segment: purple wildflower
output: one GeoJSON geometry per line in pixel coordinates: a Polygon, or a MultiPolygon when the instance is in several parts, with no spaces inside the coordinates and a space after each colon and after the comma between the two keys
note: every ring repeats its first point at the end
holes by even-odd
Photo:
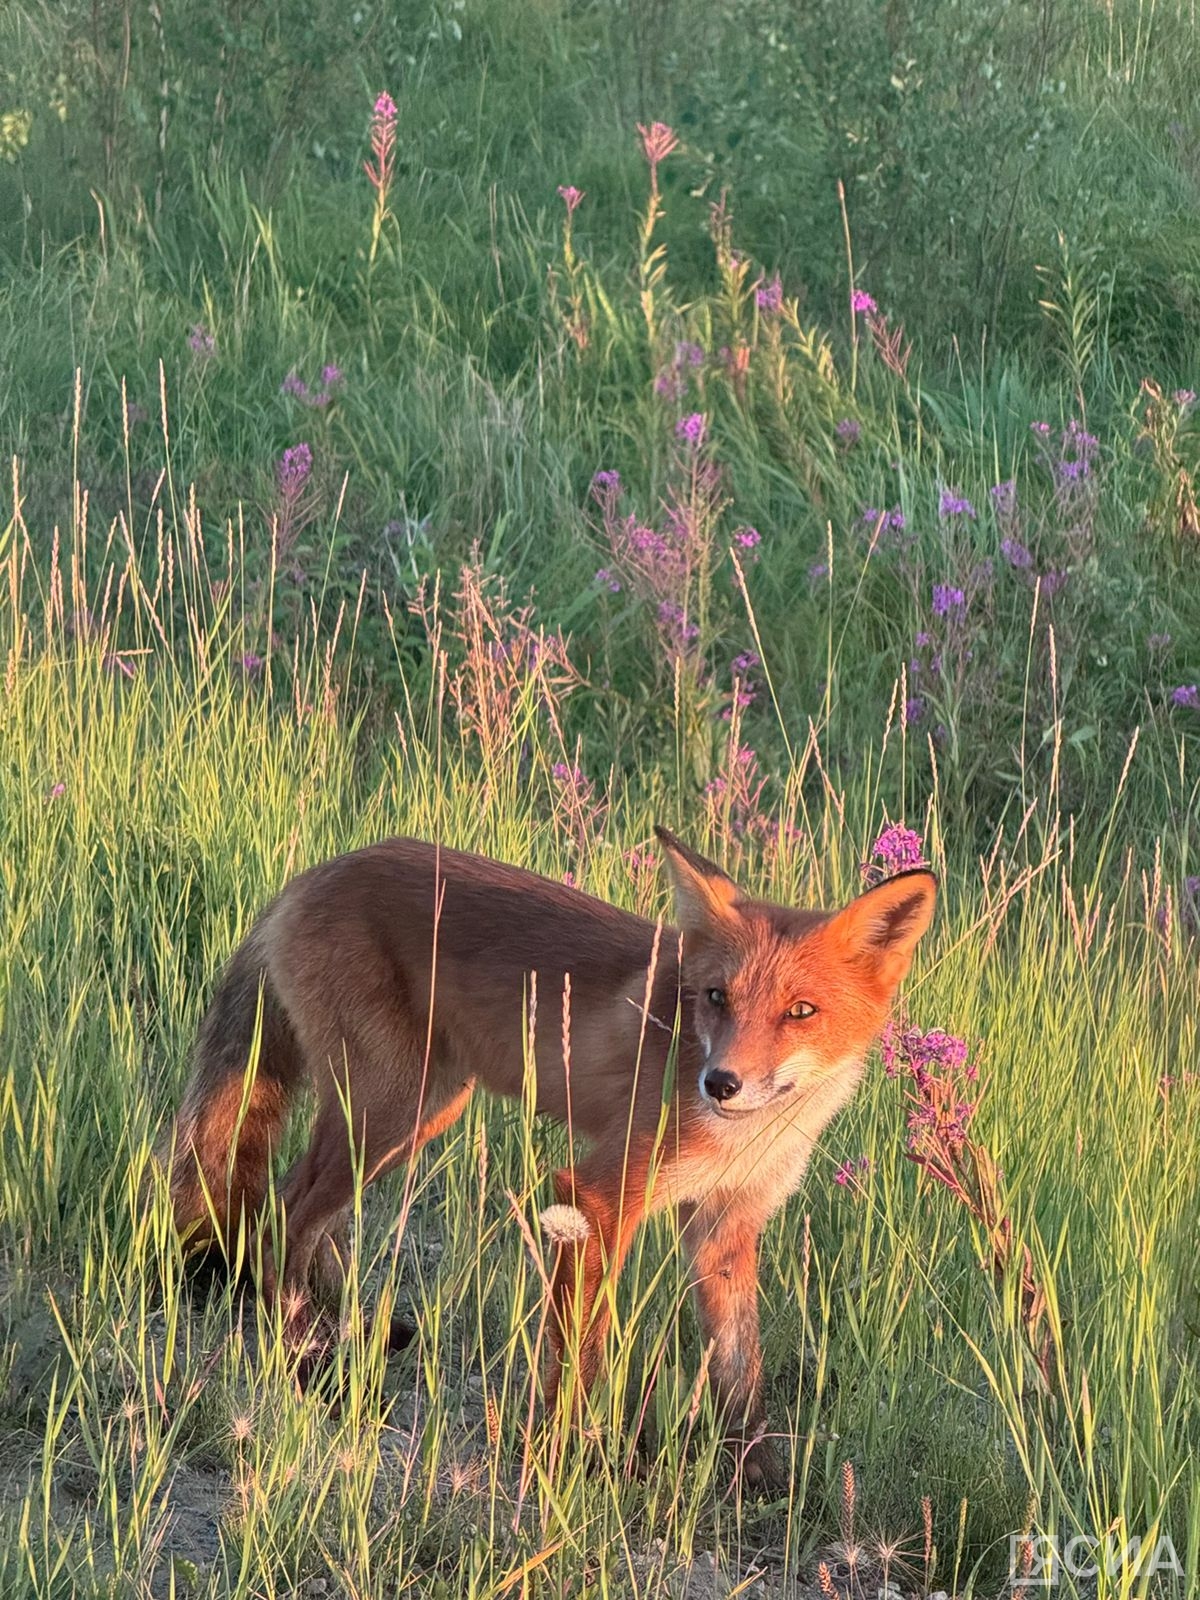
{"type": "Polygon", "coordinates": [[[324,366],[322,370],[322,382],[325,387],[331,389],[342,384],[344,380],[344,376],[340,368],[335,364],[330,363],[324,366]]]}
{"type": "Polygon", "coordinates": [[[306,384],[293,369],[288,372],[280,387],[280,392],[285,395],[292,396],[305,400],[309,399],[309,391],[306,384]]]}
{"type": "Polygon", "coordinates": [[[249,677],[257,676],[261,672],[263,665],[263,660],[256,652],[248,651],[243,654],[238,663],[242,671],[249,677]]]}
{"type": "Polygon", "coordinates": [[[869,1171],[871,1163],[869,1158],[864,1155],[843,1161],[834,1174],[834,1182],[841,1187],[849,1187],[869,1171]]]}
{"type": "Polygon", "coordinates": [[[901,872],[929,865],[923,856],[923,841],[918,833],[898,823],[891,825],[882,832],[872,846],[871,855],[878,858],[879,867],[864,863],[864,877],[876,876],[889,877],[901,872]]]}
{"type": "Polygon", "coordinates": [[[861,436],[861,425],[857,419],[848,417],[839,420],[835,427],[835,433],[841,443],[847,448],[851,448],[858,443],[861,436]]]}
{"type": "Polygon", "coordinates": [[[573,185],[559,185],[557,192],[566,207],[568,217],[572,216],[584,197],[584,193],[573,185]]]}
{"type": "Polygon", "coordinates": [[[877,309],[877,304],[871,295],[862,289],[854,289],[851,296],[851,305],[853,313],[874,313],[877,309]]]}
{"type": "Polygon", "coordinates": [[[1068,581],[1069,574],[1062,570],[1053,570],[1043,575],[1040,580],[1041,589],[1044,596],[1051,598],[1061,591],[1068,581]]]}
{"type": "Polygon", "coordinates": [[[187,342],[193,353],[202,360],[207,360],[216,354],[216,343],[214,335],[200,322],[192,326],[187,342]]]}
{"type": "Polygon", "coordinates": [[[1196,403],[1196,392],[1189,389],[1180,389],[1173,392],[1173,400],[1182,413],[1188,410],[1196,403]]]}
{"type": "Polygon", "coordinates": [[[1195,684],[1181,685],[1172,690],[1170,698],[1173,706],[1188,709],[1200,709],[1200,688],[1195,684]]]}
{"type": "Polygon", "coordinates": [[[594,493],[619,493],[622,486],[619,472],[613,469],[602,469],[594,474],[592,481],[592,488],[594,493]]]}
{"type": "Polygon", "coordinates": [[[761,659],[755,651],[745,651],[736,656],[731,663],[731,672],[735,675],[744,675],[761,665],[761,659]]]}
{"type": "Polygon", "coordinates": [[[976,517],[975,509],[970,500],[949,489],[943,489],[940,497],[939,508],[939,516],[943,520],[958,516],[965,516],[971,519],[976,517]]]}
{"type": "Polygon", "coordinates": [[[312,454],[310,446],[306,443],[301,443],[285,450],[276,467],[277,480],[281,491],[285,498],[295,498],[303,488],[310,475],[312,467],[312,454]]]}
{"type": "Polygon", "coordinates": [[[686,365],[693,368],[701,367],[706,359],[704,350],[702,346],[692,341],[681,341],[676,344],[675,355],[675,362],[681,366],[686,365]]]}
{"type": "Polygon", "coordinates": [[[688,622],[683,608],[675,602],[664,600],[658,605],[658,622],[679,646],[686,646],[694,642],[699,636],[700,630],[697,624],[688,622]]]}
{"type": "Polygon", "coordinates": [[[706,431],[706,419],[703,413],[696,412],[679,419],[675,429],[676,437],[694,449],[699,449],[704,442],[706,431]]]}
{"type": "Polygon", "coordinates": [[[745,549],[751,549],[757,547],[761,542],[761,535],[758,530],[750,526],[745,526],[736,530],[733,536],[735,543],[745,549]]]}
{"type": "Polygon", "coordinates": [[[810,583],[814,585],[828,578],[830,569],[827,562],[817,562],[810,565],[808,569],[808,578],[810,583]]]}
{"type": "Polygon", "coordinates": [[[1029,570],[1033,564],[1033,556],[1026,546],[1014,537],[1006,537],[1001,543],[1000,550],[1005,559],[1012,568],[1022,570],[1029,570]]]}
{"type": "Polygon", "coordinates": [[[919,696],[913,696],[906,700],[903,710],[903,723],[906,728],[915,725],[921,721],[925,714],[925,703],[923,698],[919,696]]]}
{"type": "Polygon", "coordinates": [[[620,593],[622,586],[620,581],[609,568],[600,568],[595,575],[595,581],[603,587],[614,593],[620,593]]]}
{"type": "Polygon", "coordinates": [[[966,603],[964,591],[960,588],[942,584],[933,584],[932,589],[932,608],[935,615],[942,617],[964,610],[966,603]]]}
{"type": "Polygon", "coordinates": [[[756,287],[755,296],[758,309],[768,314],[776,314],[781,310],[783,302],[783,291],[780,277],[777,271],[770,280],[763,281],[756,287]]]}
{"type": "Polygon", "coordinates": [[[54,784],[49,791],[48,795],[48,799],[53,800],[62,796],[66,791],[66,787],[65,783],[60,781],[54,784]]]}
{"type": "Polygon", "coordinates": [[[1035,421],[1030,424],[1030,431],[1039,437],[1044,438],[1048,437],[1051,431],[1050,424],[1044,421],[1035,421]]]}
{"type": "Polygon", "coordinates": [[[1014,479],[1010,479],[998,483],[991,488],[989,492],[996,515],[1003,518],[1011,515],[1015,510],[1016,498],[1016,484],[1014,479]]]}

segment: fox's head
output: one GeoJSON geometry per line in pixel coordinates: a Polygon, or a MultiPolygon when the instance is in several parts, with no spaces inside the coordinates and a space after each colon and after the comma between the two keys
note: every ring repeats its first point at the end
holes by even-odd
{"type": "Polygon", "coordinates": [[[684,1004],[701,1049],[700,1096],[714,1115],[731,1118],[770,1109],[784,1112],[789,1097],[811,1093],[823,1078],[861,1058],[882,1027],[898,987],[909,968],[916,944],[931,922],[938,887],[932,872],[907,871],[860,895],[837,913],[802,911],[746,898],[726,874],[661,828],[656,831],[665,850],[683,939],[682,982],[684,1004]]]}

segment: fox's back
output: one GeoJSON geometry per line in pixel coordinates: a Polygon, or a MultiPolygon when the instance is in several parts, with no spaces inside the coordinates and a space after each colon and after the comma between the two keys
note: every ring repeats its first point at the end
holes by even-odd
{"type": "Polygon", "coordinates": [[[526,870],[412,839],[396,837],[314,867],[291,882],[265,916],[264,930],[272,977],[285,993],[299,977],[306,993],[320,987],[340,1010],[363,1013],[399,1002],[423,1039],[428,1029],[434,1064],[453,1064],[500,1093],[522,1094],[530,1007],[534,1006],[539,1109],[565,1116],[564,1005],[569,1006],[571,1052],[588,1070],[572,1099],[582,1120],[622,1095],[628,1112],[630,1083],[638,1064],[664,1061],[677,1006],[678,934],[578,890],[526,870]],[[643,1016],[648,974],[654,968],[650,1021],[643,1016]]]}

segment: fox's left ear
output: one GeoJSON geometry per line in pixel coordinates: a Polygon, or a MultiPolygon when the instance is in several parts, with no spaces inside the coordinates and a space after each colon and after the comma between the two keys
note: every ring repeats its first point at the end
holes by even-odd
{"type": "Polygon", "coordinates": [[[830,928],[844,943],[850,953],[874,968],[882,984],[893,993],[908,971],[916,945],[931,923],[935,907],[938,884],[932,872],[919,869],[897,875],[859,896],[833,918],[830,928]]]}
{"type": "Polygon", "coordinates": [[[664,849],[676,905],[677,920],[683,931],[712,931],[730,920],[739,894],[736,884],[715,864],[690,849],[664,827],[656,826],[655,833],[664,849]]]}

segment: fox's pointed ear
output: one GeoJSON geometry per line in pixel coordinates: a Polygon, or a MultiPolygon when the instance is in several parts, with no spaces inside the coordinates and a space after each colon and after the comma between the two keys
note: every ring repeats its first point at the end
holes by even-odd
{"type": "Polygon", "coordinates": [[[678,924],[685,930],[698,931],[728,922],[739,897],[738,887],[718,866],[690,849],[664,827],[656,826],[655,833],[665,850],[666,862],[674,894],[678,924]]]}
{"type": "Polygon", "coordinates": [[[898,874],[856,898],[834,917],[829,927],[852,957],[871,966],[884,986],[893,993],[909,970],[916,944],[929,927],[933,917],[938,887],[936,877],[927,870],[919,869],[898,874]]]}

